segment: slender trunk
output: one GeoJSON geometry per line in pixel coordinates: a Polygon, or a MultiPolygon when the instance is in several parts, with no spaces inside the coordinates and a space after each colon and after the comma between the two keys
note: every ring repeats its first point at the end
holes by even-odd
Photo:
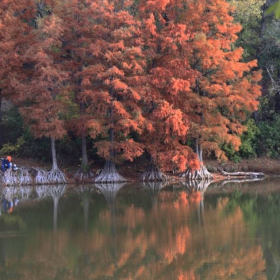
{"type": "Polygon", "coordinates": [[[202,150],[203,152],[202,146],[200,143],[198,146],[198,156],[200,161],[203,162],[203,161],[202,150]]]}
{"type": "Polygon", "coordinates": [[[84,132],[83,132],[81,136],[82,142],[82,160],[81,165],[84,166],[88,166],[88,158],[87,153],[86,140],[86,136],[84,132]]]}
{"type": "Polygon", "coordinates": [[[111,104],[109,111],[110,113],[110,120],[111,126],[109,130],[109,139],[111,144],[110,153],[110,161],[115,161],[113,160],[114,158],[114,149],[113,145],[114,139],[114,128],[113,111],[113,101],[114,103],[113,96],[113,89],[111,88],[110,87],[111,104]]]}
{"type": "Polygon", "coordinates": [[[199,142],[198,138],[196,138],[195,141],[195,151],[200,161],[202,162],[203,160],[202,152],[203,152],[202,146],[199,142]]]}
{"type": "Polygon", "coordinates": [[[114,149],[113,145],[114,137],[114,129],[112,128],[110,128],[109,133],[109,139],[111,144],[110,155],[110,161],[115,161],[113,160],[114,158],[114,149]]]}
{"type": "Polygon", "coordinates": [[[2,89],[0,89],[0,148],[2,148],[3,142],[3,121],[2,106],[2,89]]]}
{"type": "Polygon", "coordinates": [[[52,170],[57,170],[58,168],[57,159],[56,152],[55,143],[55,139],[51,137],[51,143],[52,159],[53,164],[52,166],[52,170]]]}
{"type": "Polygon", "coordinates": [[[195,152],[198,156],[199,153],[197,152],[199,151],[198,144],[198,140],[199,139],[195,138],[195,152]]]}

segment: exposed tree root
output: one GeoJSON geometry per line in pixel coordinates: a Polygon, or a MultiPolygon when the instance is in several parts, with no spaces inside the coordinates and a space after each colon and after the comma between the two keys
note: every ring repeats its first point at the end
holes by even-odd
{"type": "Polygon", "coordinates": [[[64,183],[68,182],[66,180],[65,174],[59,169],[53,169],[47,173],[47,179],[48,183],[54,184],[55,183],[62,184],[60,183],[64,183]]]}
{"type": "Polygon", "coordinates": [[[168,176],[160,171],[160,170],[157,165],[153,163],[149,163],[148,167],[147,168],[143,173],[140,178],[143,181],[150,181],[157,182],[166,181],[168,180],[168,176]]]}
{"type": "Polygon", "coordinates": [[[1,172],[0,174],[1,178],[1,182],[5,185],[27,185],[32,183],[32,177],[28,169],[24,168],[19,168],[16,170],[9,169],[4,172],[1,172]]]}
{"type": "Polygon", "coordinates": [[[32,174],[34,174],[35,178],[35,183],[38,184],[46,184],[50,183],[48,181],[48,176],[47,178],[48,173],[47,171],[37,168],[32,168],[32,174]]]}
{"type": "Polygon", "coordinates": [[[118,173],[115,166],[114,162],[110,161],[106,161],[106,163],[103,169],[99,175],[94,179],[94,182],[99,183],[110,183],[119,182],[123,182],[128,181],[118,173]]]}
{"type": "Polygon", "coordinates": [[[265,174],[261,172],[226,172],[220,168],[218,168],[218,170],[221,174],[225,176],[240,177],[254,177],[252,178],[259,177],[265,177],[265,174]]]}
{"type": "Polygon", "coordinates": [[[32,184],[33,180],[31,175],[29,171],[29,169],[25,168],[20,168],[16,171],[13,172],[16,172],[18,177],[19,177],[20,184],[23,185],[27,185],[32,184]]]}
{"type": "Polygon", "coordinates": [[[87,181],[95,177],[95,174],[87,167],[85,168],[81,166],[76,172],[74,176],[74,177],[78,182],[82,182],[87,181]]]}
{"type": "Polygon", "coordinates": [[[7,169],[9,170],[6,170],[3,174],[2,178],[3,184],[8,185],[19,185],[20,183],[20,179],[18,175],[17,177],[17,173],[11,169],[7,169]]]}
{"type": "Polygon", "coordinates": [[[184,172],[180,174],[180,177],[186,178],[186,180],[212,180],[213,178],[212,174],[207,170],[206,166],[202,165],[200,169],[194,171],[190,169],[188,169],[184,172]]]}

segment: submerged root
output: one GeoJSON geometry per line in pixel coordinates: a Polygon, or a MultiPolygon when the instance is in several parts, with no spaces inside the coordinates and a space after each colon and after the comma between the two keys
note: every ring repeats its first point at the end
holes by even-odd
{"type": "Polygon", "coordinates": [[[192,171],[194,170],[189,169],[182,173],[181,173],[180,177],[182,177],[186,179],[187,180],[212,180],[213,178],[212,174],[208,171],[206,167],[204,165],[198,170],[192,171]]]}
{"type": "Polygon", "coordinates": [[[143,182],[142,184],[143,188],[147,190],[147,191],[153,195],[157,195],[160,191],[166,184],[167,183],[159,182],[143,182]]]}
{"type": "Polygon", "coordinates": [[[166,186],[166,183],[160,182],[143,182],[142,184],[143,188],[147,190],[153,202],[153,204],[157,204],[158,196],[162,188],[166,186]]]}
{"type": "Polygon", "coordinates": [[[192,181],[188,181],[182,182],[183,186],[186,187],[187,190],[192,191],[202,191],[202,192],[206,191],[206,190],[212,181],[213,180],[190,180],[192,181]]]}
{"type": "Polygon", "coordinates": [[[113,205],[116,199],[117,194],[120,189],[126,184],[124,183],[108,183],[104,184],[100,183],[96,183],[95,186],[104,196],[108,204],[109,205],[113,205]]]}
{"type": "Polygon", "coordinates": [[[61,170],[57,169],[54,169],[50,171],[47,174],[47,181],[50,183],[66,183],[66,179],[65,175],[61,170]]]}
{"type": "Polygon", "coordinates": [[[3,189],[3,194],[2,194],[5,199],[9,201],[13,201],[14,199],[18,197],[18,188],[14,186],[8,186],[3,189]]]}
{"type": "Polygon", "coordinates": [[[123,182],[128,181],[118,173],[116,169],[115,164],[111,161],[107,161],[103,169],[99,175],[94,179],[94,182],[99,183],[104,183],[123,182]]]}
{"type": "Polygon", "coordinates": [[[37,199],[42,199],[48,196],[49,195],[48,190],[48,186],[46,185],[37,185],[35,188],[35,190],[37,194],[37,199]]]}
{"type": "Polygon", "coordinates": [[[32,191],[33,190],[32,187],[28,186],[20,186],[19,188],[20,200],[27,200],[31,197],[32,191]]]}
{"type": "Polygon", "coordinates": [[[160,171],[160,170],[156,164],[152,163],[150,163],[147,168],[141,176],[140,179],[143,181],[152,181],[157,182],[162,181],[166,181],[168,180],[168,176],[160,171]]]}
{"type": "Polygon", "coordinates": [[[48,186],[48,195],[52,196],[54,198],[59,198],[65,193],[66,189],[66,185],[64,184],[60,184],[58,185],[52,186],[48,186]]]}
{"type": "Polygon", "coordinates": [[[76,191],[81,195],[85,193],[91,193],[93,190],[94,189],[92,185],[91,186],[87,185],[77,185],[75,188],[76,191]]]}

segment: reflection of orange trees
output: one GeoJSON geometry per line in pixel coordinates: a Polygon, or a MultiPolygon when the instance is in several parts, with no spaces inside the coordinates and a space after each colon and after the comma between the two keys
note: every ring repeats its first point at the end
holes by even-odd
{"type": "Polygon", "coordinates": [[[180,192],[176,201],[174,201],[174,205],[176,208],[180,207],[184,205],[187,205],[191,203],[196,204],[200,203],[201,200],[203,200],[203,196],[202,192],[198,191],[193,191],[189,193],[185,192],[180,192]]]}
{"type": "MultiPolygon", "coordinates": [[[[261,247],[252,243],[246,237],[248,233],[245,226],[241,209],[237,207],[228,214],[225,210],[228,202],[227,198],[219,200],[214,207],[207,205],[204,215],[204,226],[195,223],[190,225],[197,211],[198,205],[203,198],[200,192],[179,192],[175,194],[170,192],[160,192],[158,199],[159,203],[148,213],[132,205],[122,211],[116,218],[118,224],[122,225],[117,234],[117,243],[116,266],[108,266],[104,272],[104,267],[95,274],[96,278],[106,275],[117,275],[122,279],[186,279],[229,279],[235,275],[238,279],[266,279],[263,272],[265,268],[261,247]]],[[[97,262],[104,263],[101,259],[97,262]]]]}
{"type": "Polygon", "coordinates": [[[194,272],[192,269],[191,271],[183,272],[181,270],[180,274],[179,274],[177,279],[180,280],[195,280],[200,279],[196,277],[194,272]]]}
{"type": "Polygon", "coordinates": [[[85,244],[85,234],[82,230],[75,234],[59,230],[51,237],[45,233],[38,233],[37,238],[32,240],[32,246],[22,262],[21,271],[22,279],[39,279],[46,275],[51,279],[77,279],[156,279],[171,280],[169,279],[187,280],[218,279],[222,280],[234,278],[239,279],[253,279],[262,280],[266,279],[264,272],[265,264],[261,247],[252,238],[248,239],[248,234],[241,209],[237,207],[225,212],[229,200],[227,198],[218,200],[216,204],[212,206],[206,203],[205,208],[203,225],[195,221],[200,200],[204,198],[197,193],[161,191],[158,197],[158,203],[149,210],[144,210],[133,204],[126,206],[117,203],[115,217],[112,216],[109,208],[101,212],[95,221],[95,227],[91,232],[87,232],[87,240],[85,244]],[[26,267],[34,265],[35,273],[33,277],[29,272],[24,272],[26,267]],[[116,220],[116,232],[112,232],[112,218],[116,220]],[[58,275],[62,266],[65,271],[63,275],[58,275]]]}

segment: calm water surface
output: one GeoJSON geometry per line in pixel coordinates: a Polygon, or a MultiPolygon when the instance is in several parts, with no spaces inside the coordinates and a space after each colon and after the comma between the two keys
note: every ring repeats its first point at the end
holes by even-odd
{"type": "Polygon", "coordinates": [[[88,185],[73,187],[61,185],[56,186],[16,187],[0,187],[1,206],[0,219],[0,280],[35,279],[84,279],[127,279],[162,280],[231,279],[280,279],[280,179],[266,179],[260,182],[252,182],[219,184],[215,183],[195,185],[129,184],[88,185]]]}

